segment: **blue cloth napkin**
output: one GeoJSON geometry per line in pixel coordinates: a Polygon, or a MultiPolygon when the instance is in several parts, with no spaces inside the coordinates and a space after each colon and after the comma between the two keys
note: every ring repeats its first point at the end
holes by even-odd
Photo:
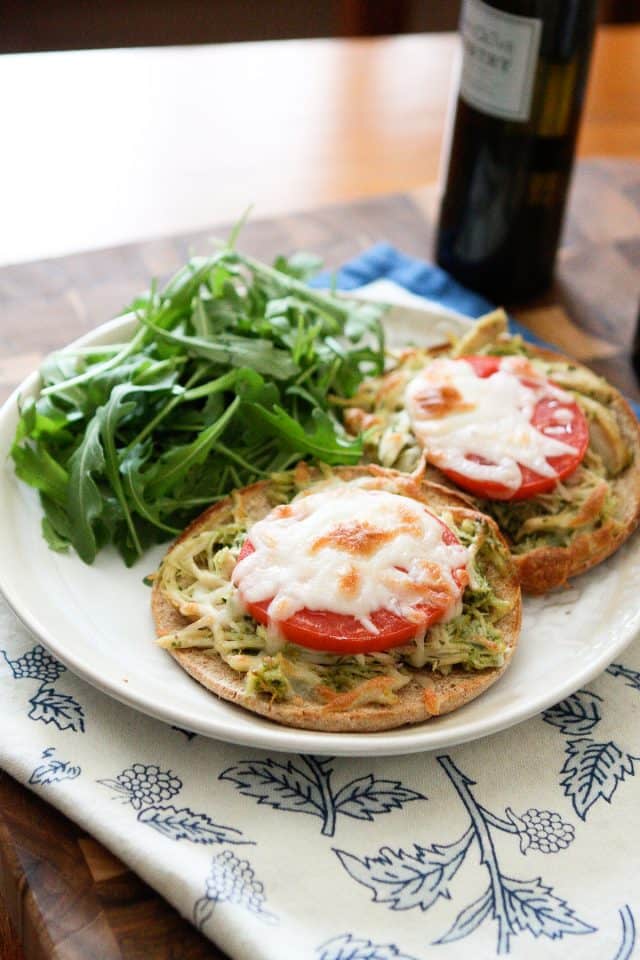
{"type": "MultiPolygon", "coordinates": [[[[335,274],[324,273],[315,279],[313,286],[326,286],[333,280],[338,289],[351,290],[383,278],[394,282],[415,294],[426,298],[472,318],[477,318],[494,309],[495,305],[481,295],[466,288],[440,267],[402,253],[387,243],[379,243],[347,263],[335,274]]],[[[509,326],[511,333],[522,335],[526,341],[554,349],[553,345],[538,337],[530,330],[510,317],[509,326]]],[[[636,414],[640,419],[640,403],[628,400],[636,414]]]]}
{"type": "Polygon", "coordinates": [[[394,282],[415,294],[439,302],[444,306],[470,317],[477,318],[493,309],[494,305],[480,295],[462,286],[449,274],[437,266],[406,255],[386,243],[379,243],[345,264],[335,275],[323,274],[315,280],[314,285],[325,287],[333,275],[338,289],[351,290],[383,278],[394,282]]]}

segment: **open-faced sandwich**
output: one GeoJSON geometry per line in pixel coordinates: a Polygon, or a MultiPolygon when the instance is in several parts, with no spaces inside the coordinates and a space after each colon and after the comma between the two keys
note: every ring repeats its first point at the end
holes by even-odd
{"type": "Polygon", "coordinates": [[[475,698],[501,675],[513,654],[520,626],[521,603],[517,572],[495,523],[444,487],[424,481],[420,468],[411,475],[374,466],[313,469],[303,465],[235,492],[197,518],[168,551],[154,579],[152,606],[159,641],[196,680],[223,698],[284,724],[327,731],[379,731],[449,712],[475,698]]]}
{"type": "Polygon", "coordinates": [[[367,457],[385,466],[410,471],[424,454],[430,465],[428,476],[470,496],[472,504],[495,519],[510,546],[524,591],[540,594],[587,570],[614,552],[633,531],[640,517],[640,433],[635,415],[619,392],[594,372],[560,355],[508,336],[505,312],[497,311],[481,319],[461,340],[437,349],[404,351],[386,375],[365,382],[344,417],[353,433],[364,431],[367,457]]]}

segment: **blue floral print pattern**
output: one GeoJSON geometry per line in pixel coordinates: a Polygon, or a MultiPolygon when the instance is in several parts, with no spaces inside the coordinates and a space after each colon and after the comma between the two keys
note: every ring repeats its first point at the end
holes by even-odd
{"type": "Polygon", "coordinates": [[[15,679],[29,678],[40,680],[44,682],[54,683],[66,671],[66,667],[51,655],[42,645],[38,644],[15,660],[10,660],[5,651],[1,651],[11,670],[15,679]]]}
{"type": "Polygon", "coordinates": [[[137,813],[138,822],[147,826],[169,839],[176,841],[184,840],[198,844],[254,844],[244,838],[241,830],[214,822],[207,814],[194,812],[188,807],[179,807],[161,802],[171,799],[182,790],[183,781],[170,770],[163,770],[156,764],[133,763],[114,779],[103,779],[96,781],[111,790],[114,798],[129,804],[137,813]]]}
{"type": "Polygon", "coordinates": [[[172,729],[184,735],[187,740],[190,741],[197,737],[197,734],[194,732],[181,727],[180,726],[172,725],[172,729]]]}
{"type": "Polygon", "coordinates": [[[402,952],[393,944],[377,944],[369,940],[356,938],[352,934],[348,933],[330,939],[317,948],[318,960],[417,960],[402,952]]]}
{"type": "Polygon", "coordinates": [[[407,802],[428,799],[421,794],[402,786],[400,782],[377,778],[371,774],[349,781],[336,791],[331,782],[333,759],[301,754],[298,766],[291,761],[282,762],[271,759],[261,760],[245,760],[221,772],[219,779],[234,783],[242,795],[257,799],[259,804],[265,804],[277,809],[316,816],[322,820],[321,834],[332,837],[335,833],[337,816],[342,815],[356,819],[371,821],[378,815],[400,808],[407,802]]]}
{"type": "Polygon", "coordinates": [[[627,667],[621,664],[612,663],[606,670],[607,673],[614,677],[623,677],[627,682],[627,686],[637,691],[640,691],[640,672],[627,667]]]}
{"type": "Polygon", "coordinates": [[[521,853],[525,854],[528,850],[541,852],[545,854],[558,852],[562,849],[566,849],[575,839],[575,831],[572,825],[562,820],[560,814],[550,811],[541,811],[535,808],[530,808],[519,816],[513,813],[509,806],[505,811],[508,820],[514,826],[519,838],[521,853]]]}
{"type": "Polygon", "coordinates": [[[636,932],[634,915],[629,905],[625,904],[619,911],[619,915],[622,928],[622,937],[620,945],[615,955],[611,960],[629,960],[634,952],[636,941],[636,932]]]}
{"type": "Polygon", "coordinates": [[[55,747],[49,747],[42,752],[41,758],[48,762],[42,763],[35,768],[29,779],[29,784],[36,785],[43,785],[67,779],[76,779],[81,773],[81,767],[76,765],[72,765],[67,761],[62,761],[54,757],[55,751],[55,747]]]}
{"type": "Polygon", "coordinates": [[[28,679],[41,681],[38,690],[28,701],[31,708],[27,714],[31,720],[52,724],[62,731],[67,730],[84,733],[85,729],[85,717],[84,710],[74,697],[55,690],[52,685],[66,672],[66,667],[50,654],[41,644],[36,645],[13,661],[4,650],[0,651],[16,680],[28,679]]]}
{"type": "Polygon", "coordinates": [[[537,850],[546,853],[558,852],[571,843],[574,837],[573,830],[556,815],[532,808],[518,817],[508,807],[503,818],[479,804],[471,788],[477,784],[456,767],[449,755],[436,758],[456,791],[469,816],[469,826],[459,838],[450,844],[435,844],[426,848],[414,843],[413,852],[382,847],[376,856],[360,858],[344,850],[335,850],[344,868],[354,880],[372,890],[374,902],[385,904],[392,910],[429,909],[441,898],[451,899],[451,882],[465,862],[469,850],[475,845],[487,874],[487,885],[480,895],[461,910],[450,927],[435,943],[442,944],[454,942],[470,935],[487,919],[496,923],[497,955],[509,954],[513,937],[527,931],[536,938],[544,936],[554,940],[569,935],[593,933],[595,928],[577,917],[572,908],[538,877],[525,880],[508,876],[501,869],[493,831],[518,836],[522,853],[537,850]]]}
{"type": "Polygon", "coordinates": [[[278,919],[264,908],[265,900],[264,887],[261,881],[257,880],[253,869],[247,860],[238,858],[231,850],[226,850],[213,857],[209,874],[206,881],[205,895],[195,902],[192,917],[193,923],[202,931],[213,914],[216,904],[226,902],[248,910],[261,920],[268,923],[276,923],[278,919]]]}
{"type": "Polygon", "coordinates": [[[52,723],[60,730],[71,730],[77,732],[84,732],[85,727],[83,709],[72,696],[60,693],[54,689],[43,684],[29,701],[31,708],[28,715],[30,719],[48,724],[52,723]]]}
{"type": "Polygon", "coordinates": [[[171,798],[182,790],[183,782],[169,770],[165,772],[156,765],[146,765],[135,762],[131,767],[122,771],[115,780],[101,780],[97,782],[109,787],[122,797],[123,802],[130,803],[134,810],[140,810],[143,806],[171,798]]]}
{"type": "MultiPolygon", "coordinates": [[[[589,690],[580,690],[541,714],[544,721],[556,727],[565,737],[565,760],[560,772],[560,783],[566,796],[570,798],[574,811],[584,821],[593,806],[603,800],[610,804],[619,785],[627,778],[635,775],[635,765],[640,758],[623,750],[614,741],[600,741],[591,735],[601,721],[603,698],[589,690]]],[[[611,676],[624,678],[632,689],[640,691],[640,673],[618,664],[613,664],[605,671],[611,676]]]]}

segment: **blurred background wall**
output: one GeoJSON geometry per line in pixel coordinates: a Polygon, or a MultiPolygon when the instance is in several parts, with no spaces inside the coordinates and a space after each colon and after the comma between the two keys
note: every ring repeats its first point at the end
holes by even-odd
{"type": "MultiPolygon", "coordinates": [[[[68,49],[224,42],[315,37],[366,36],[456,29],[461,0],[323,0],[183,0],[15,0],[3,0],[0,18],[0,53],[68,49]]],[[[640,0],[601,0],[601,19],[606,22],[640,21],[640,0]]]]}

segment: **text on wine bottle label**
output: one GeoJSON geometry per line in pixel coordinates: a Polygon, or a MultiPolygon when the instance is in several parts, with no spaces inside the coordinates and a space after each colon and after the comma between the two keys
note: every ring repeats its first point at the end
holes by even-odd
{"type": "Polygon", "coordinates": [[[498,10],[479,0],[465,0],[461,20],[461,33],[463,45],[463,57],[460,96],[471,106],[489,115],[512,120],[526,122],[529,118],[537,59],[542,29],[542,19],[519,16],[498,10]]]}

